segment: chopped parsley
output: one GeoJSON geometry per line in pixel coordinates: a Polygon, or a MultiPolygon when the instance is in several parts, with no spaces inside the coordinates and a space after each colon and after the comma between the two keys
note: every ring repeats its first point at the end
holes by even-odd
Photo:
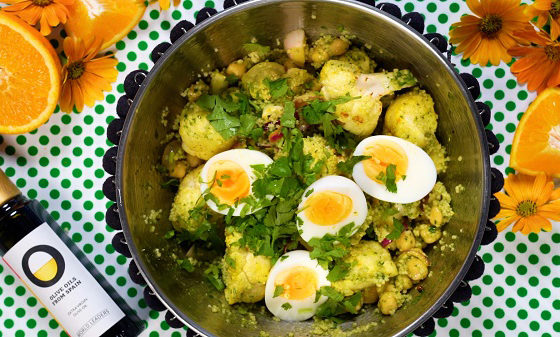
{"type": "Polygon", "coordinates": [[[288,302],[284,303],[281,307],[285,310],[286,310],[286,311],[291,309],[292,307],[293,306],[289,303],[288,302]]]}
{"type": "Polygon", "coordinates": [[[282,78],[275,80],[272,81],[268,79],[263,80],[268,87],[272,98],[275,99],[286,96],[288,94],[289,90],[289,89],[286,78],[282,78]]]}
{"type": "Polygon", "coordinates": [[[280,119],[281,125],[290,128],[294,128],[296,124],[295,111],[295,106],[293,102],[289,101],[286,101],[284,105],[284,110],[283,114],[280,119]]]}
{"type": "Polygon", "coordinates": [[[351,157],[345,161],[337,163],[337,169],[343,173],[346,174],[352,174],[353,170],[353,167],[360,162],[367,159],[372,158],[369,156],[353,156],[351,157]]]}
{"type": "Polygon", "coordinates": [[[396,178],[396,165],[392,164],[391,164],[386,167],[386,172],[380,172],[378,176],[376,178],[384,184],[389,192],[394,193],[398,192],[397,191],[396,178]]]}
{"type": "Polygon", "coordinates": [[[207,281],[215,287],[218,291],[222,291],[225,289],[225,285],[223,282],[221,275],[221,269],[218,264],[214,263],[213,263],[204,271],[204,275],[205,275],[207,281]]]}
{"type": "Polygon", "coordinates": [[[193,272],[194,270],[194,266],[190,261],[189,259],[183,259],[185,260],[179,259],[178,258],[177,262],[180,267],[188,272],[193,272]]]}
{"type": "Polygon", "coordinates": [[[339,315],[349,312],[355,314],[357,313],[357,307],[360,303],[362,295],[360,291],[351,296],[345,298],[344,295],[337,291],[332,287],[324,286],[326,287],[321,287],[316,298],[318,301],[317,297],[324,296],[328,297],[327,301],[326,301],[317,308],[316,316],[323,318],[332,318],[339,315]]]}
{"type": "Polygon", "coordinates": [[[398,219],[394,218],[393,219],[393,228],[391,232],[386,236],[386,239],[391,240],[395,240],[399,238],[404,229],[404,226],[398,219]]]}
{"type": "Polygon", "coordinates": [[[175,235],[175,231],[173,230],[169,230],[171,231],[166,232],[164,236],[165,239],[170,239],[174,237],[175,235]]]}
{"type": "Polygon", "coordinates": [[[316,259],[323,268],[333,267],[334,263],[348,254],[348,248],[350,245],[350,234],[355,226],[353,222],[340,229],[337,235],[327,234],[320,238],[313,238],[307,242],[313,249],[310,254],[311,259],[316,259]]]}
{"type": "Polygon", "coordinates": [[[283,294],[284,293],[284,289],[283,286],[279,285],[278,284],[275,288],[273,296],[273,298],[277,297],[283,294]]]}
{"type": "Polygon", "coordinates": [[[327,280],[331,282],[333,282],[338,281],[342,279],[349,273],[351,265],[350,263],[346,263],[341,261],[341,262],[336,263],[327,276],[327,280]]]}

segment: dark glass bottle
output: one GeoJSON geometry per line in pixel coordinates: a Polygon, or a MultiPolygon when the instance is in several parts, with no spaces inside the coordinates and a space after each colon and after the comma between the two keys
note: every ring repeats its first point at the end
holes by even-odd
{"type": "Polygon", "coordinates": [[[99,272],[48,213],[37,201],[27,199],[0,169],[0,255],[3,259],[55,318],[71,337],[137,337],[145,327],[140,319],[99,272]]]}

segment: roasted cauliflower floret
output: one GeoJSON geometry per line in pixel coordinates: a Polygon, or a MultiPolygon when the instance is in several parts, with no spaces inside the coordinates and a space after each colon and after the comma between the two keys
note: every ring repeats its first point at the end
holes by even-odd
{"type": "Polygon", "coordinates": [[[336,60],[329,60],[323,67],[319,76],[322,87],[321,92],[326,99],[329,100],[335,99],[350,94],[355,91],[356,80],[360,74],[359,68],[355,65],[348,62],[336,60]]]}
{"type": "Polygon", "coordinates": [[[311,137],[307,137],[303,139],[303,150],[304,154],[312,156],[314,160],[312,165],[316,164],[320,161],[324,161],[324,165],[318,177],[319,178],[328,175],[333,175],[337,173],[337,164],[344,159],[336,155],[334,149],[331,148],[323,136],[315,135],[311,137]]]}
{"type": "Polygon", "coordinates": [[[216,131],[207,118],[209,112],[195,103],[188,103],[182,113],[180,123],[179,133],[181,137],[183,149],[189,154],[202,159],[207,160],[216,154],[224,151],[232,147],[236,140],[235,136],[226,140],[216,131]]]}
{"type": "Polygon", "coordinates": [[[271,104],[268,104],[264,106],[263,111],[261,117],[264,123],[273,123],[279,120],[283,114],[284,110],[283,106],[271,104]]]}
{"type": "Polygon", "coordinates": [[[377,125],[379,117],[382,111],[382,104],[380,100],[371,96],[366,95],[359,98],[350,100],[350,101],[336,106],[335,114],[336,114],[344,129],[358,136],[363,137],[371,135],[377,125]]]}
{"type": "Polygon", "coordinates": [[[385,71],[377,73],[367,74],[363,74],[358,77],[356,84],[357,89],[361,95],[370,95],[376,98],[381,98],[381,97],[392,93],[399,90],[414,86],[418,82],[410,71],[406,69],[402,70],[395,69],[394,71],[390,72],[385,71]]]}
{"type": "Polygon", "coordinates": [[[270,258],[264,256],[254,255],[247,247],[239,247],[236,243],[241,237],[240,233],[234,231],[230,233],[226,229],[226,250],[222,267],[223,280],[226,286],[225,291],[225,298],[230,305],[236,303],[242,302],[247,303],[254,303],[264,299],[265,291],[265,286],[271,267],[272,267],[270,258]]]}
{"type": "Polygon", "coordinates": [[[438,174],[446,172],[449,159],[447,156],[445,147],[443,147],[435,136],[436,135],[431,135],[428,139],[427,145],[423,148],[426,152],[431,158],[435,165],[438,174]]]}
{"type": "Polygon", "coordinates": [[[258,99],[267,101],[271,99],[270,88],[265,80],[273,81],[282,77],[285,73],[284,66],[274,62],[263,62],[257,64],[250,69],[242,76],[241,81],[243,88],[250,94],[253,99],[258,99]]]}
{"type": "Polygon", "coordinates": [[[396,266],[392,261],[390,253],[377,242],[369,241],[363,241],[357,245],[351,247],[348,255],[344,258],[344,262],[350,263],[351,267],[349,273],[341,280],[332,283],[333,288],[347,296],[351,295],[354,293],[375,285],[379,286],[384,284],[392,277],[398,274],[396,266]]]}
{"type": "Polygon", "coordinates": [[[345,53],[336,59],[343,61],[356,65],[360,70],[360,72],[365,73],[372,73],[376,67],[376,63],[367,55],[365,51],[359,48],[351,48],[345,53]]]}
{"type": "Polygon", "coordinates": [[[434,103],[432,97],[423,90],[414,90],[400,95],[391,103],[386,112],[383,132],[409,141],[417,145],[422,148],[426,147],[433,136],[437,128],[438,117],[434,109],[434,103]]]}
{"type": "Polygon", "coordinates": [[[202,169],[202,165],[197,168],[189,172],[181,181],[171,209],[169,218],[176,230],[186,230],[190,232],[195,232],[199,225],[199,221],[195,219],[191,219],[189,212],[195,207],[201,198],[200,175],[202,169]]]}
{"type": "Polygon", "coordinates": [[[440,227],[449,222],[454,213],[450,204],[451,200],[451,196],[447,191],[444,184],[438,181],[430,193],[429,193],[427,202],[425,202],[423,207],[422,218],[427,220],[432,226],[440,227]]]}

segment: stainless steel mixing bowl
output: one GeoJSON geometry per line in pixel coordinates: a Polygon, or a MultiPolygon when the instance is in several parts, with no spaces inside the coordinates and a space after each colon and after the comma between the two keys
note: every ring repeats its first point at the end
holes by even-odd
{"type": "Polygon", "coordinates": [[[162,152],[162,140],[168,132],[160,122],[161,114],[166,106],[173,113],[181,110],[186,102],[179,94],[193,82],[201,71],[224,66],[242,55],[242,44],[256,37],[260,43],[273,45],[288,32],[302,27],[312,39],[326,33],[337,34],[341,24],[363,43],[371,45],[375,59],[386,68],[411,69],[423,86],[432,94],[439,117],[438,136],[447,148],[451,159],[447,173],[441,177],[451,193],[456,214],[444,230],[455,237],[453,251],[429,250],[432,274],[423,283],[423,293],[411,290],[412,300],[392,316],[381,317],[372,307],[343,325],[343,328],[377,322],[356,336],[397,336],[410,332],[438,309],[451,294],[466,272],[479,245],[486,219],[489,191],[488,156],[483,129],[472,100],[452,67],[433,46],[420,35],[396,19],[380,11],[357,2],[333,0],[285,0],[262,0],[247,2],[213,16],[191,30],[179,40],[162,56],[144,81],[135,98],[126,120],[119,146],[117,173],[118,206],[126,237],[135,260],[151,287],[166,306],[183,321],[200,333],[210,336],[256,336],[262,330],[273,336],[284,336],[291,332],[298,336],[309,335],[313,322],[290,323],[273,321],[269,314],[255,311],[259,325],[255,328],[243,327],[241,313],[213,313],[212,305],[222,306],[223,296],[202,280],[200,275],[181,271],[172,258],[173,254],[184,254],[180,248],[169,244],[162,236],[171,228],[167,219],[173,195],[169,190],[160,188],[161,178],[154,169],[162,152]],[[163,216],[153,232],[142,217],[157,209],[163,209],[163,216]],[[455,193],[456,185],[464,186],[464,193],[455,193]]]}

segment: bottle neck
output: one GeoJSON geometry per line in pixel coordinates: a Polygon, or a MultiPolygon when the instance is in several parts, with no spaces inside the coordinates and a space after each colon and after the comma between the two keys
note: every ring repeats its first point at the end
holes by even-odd
{"type": "Polygon", "coordinates": [[[26,197],[21,194],[19,194],[8,200],[0,206],[0,222],[2,222],[6,217],[14,215],[12,214],[30,201],[26,197]]]}

